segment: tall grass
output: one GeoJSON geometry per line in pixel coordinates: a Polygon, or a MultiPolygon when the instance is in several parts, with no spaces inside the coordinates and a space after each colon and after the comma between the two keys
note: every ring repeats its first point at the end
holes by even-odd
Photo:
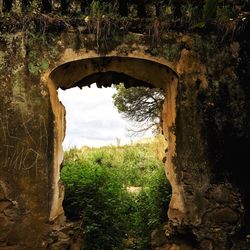
{"type": "Polygon", "coordinates": [[[86,243],[86,249],[96,250],[121,249],[147,249],[150,245],[150,232],[162,223],[166,222],[167,218],[166,214],[171,192],[170,186],[166,178],[162,161],[157,157],[161,154],[156,150],[157,146],[155,142],[136,145],[128,145],[121,147],[111,146],[91,149],[86,147],[81,150],[72,149],[65,153],[64,166],[62,170],[62,179],[65,185],[65,196],[64,207],[67,218],[71,220],[81,221],[80,231],[86,243]]]}

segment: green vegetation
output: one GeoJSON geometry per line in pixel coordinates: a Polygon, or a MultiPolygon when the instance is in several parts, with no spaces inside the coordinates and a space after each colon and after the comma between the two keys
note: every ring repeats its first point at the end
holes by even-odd
{"type": "Polygon", "coordinates": [[[95,17],[101,17],[103,15],[112,14],[114,15],[117,10],[117,5],[115,3],[109,2],[98,1],[94,0],[91,4],[90,7],[90,16],[95,17]]]}
{"type": "Polygon", "coordinates": [[[131,131],[136,133],[141,132],[143,133],[148,130],[153,130],[157,135],[161,130],[160,117],[163,103],[164,99],[164,92],[162,89],[141,87],[135,87],[127,88],[122,84],[116,86],[117,92],[112,96],[114,104],[118,111],[118,112],[122,114],[124,118],[134,123],[135,130],[131,131]]]}
{"type": "Polygon", "coordinates": [[[213,0],[191,0],[187,1],[181,0],[142,0],[138,1],[132,0],[99,0],[77,1],[66,0],[54,1],[44,0],[42,1],[35,0],[31,1],[21,1],[19,7],[13,4],[12,1],[4,1],[0,6],[0,15],[7,15],[12,11],[19,14],[23,13],[27,16],[27,13],[52,13],[57,15],[61,14],[66,18],[65,14],[72,17],[70,18],[88,16],[101,18],[104,15],[110,15],[110,19],[115,16],[120,18],[127,17],[132,18],[136,17],[143,18],[155,18],[162,17],[169,21],[168,16],[173,21],[172,25],[178,19],[190,24],[194,24],[193,22],[199,21],[205,24],[217,18],[218,14],[217,11],[222,12],[228,17],[230,17],[232,12],[238,12],[239,8],[245,10],[249,9],[249,1],[213,0]]]}
{"type": "MultiPolygon", "coordinates": [[[[106,54],[116,48],[120,45],[134,39],[128,39],[131,33],[136,34],[144,34],[145,38],[140,36],[141,41],[150,45],[149,53],[155,54],[162,49],[165,57],[170,60],[178,59],[179,49],[174,46],[165,45],[165,34],[171,31],[179,31],[195,33],[200,32],[209,33],[214,32],[224,39],[226,34],[228,39],[233,37],[237,30],[243,30],[246,22],[249,5],[249,1],[209,0],[183,1],[185,0],[142,0],[138,1],[130,0],[106,0],[72,1],[68,0],[54,1],[45,0],[41,1],[33,0],[35,1],[21,1],[18,8],[10,1],[4,1],[4,4],[0,8],[1,30],[21,31],[26,33],[25,43],[27,43],[29,50],[34,40],[36,46],[47,43],[47,33],[56,33],[68,30],[74,30],[77,26],[81,31],[79,36],[72,38],[72,43],[70,43],[73,49],[79,49],[82,45],[89,50],[95,50],[102,54],[106,54]],[[88,34],[94,34],[94,36],[84,36],[88,34]],[[84,39],[81,42],[80,36],[84,39]],[[37,40],[41,37],[41,41],[37,40]]],[[[47,64],[40,65],[38,62],[29,61],[28,71],[34,76],[38,76],[47,66],[47,64]]],[[[125,55],[136,48],[130,45],[130,49],[123,49],[125,55]]],[[[56,50],[61,46],[55,45],[56,50]]]]}
{"type": "Polygon", "coordinates": [[[157,151],[161,142],[159,139],[157,142],[119,147],[112,146],[97,148],[83,148],[82,150],[72,149],[65,153],[65,157],[64,166],[62,170],[62,179],[66,187],[64,206],[66,216],[71,220],[80,221],[79,231],[86,243],[86,249],[96,250],[100,249],[104,250],[113,249],[131,249],[144,250],[149,248],[150,242],[150,232],[158,226],[167,221],[167,209],[171,193],[171,189],[165,175],[162,161],[158,157],[162,157],[162,152],[157,151]]]}

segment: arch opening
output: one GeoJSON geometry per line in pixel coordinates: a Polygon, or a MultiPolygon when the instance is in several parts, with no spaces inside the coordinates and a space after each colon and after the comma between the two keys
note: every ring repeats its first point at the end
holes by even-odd
{"type": "MultiPolygon", "coordinates": [[[[59,99],[64,106],[66,111],[66,134],[63,143],[64,152],[72,148],[80,148],[83,146],[93,147],[130,144],[134,144],[139,140],[145,140],[155,136],[155,133],[161,133],[160,126],[160,109],[164,97],[160,89],[144,87],[137,87],[125,88],[124,83],[130,80],[130,78],[126,79],[118,85],[113,85],[110,87],[97,87],[95,82],[89,87],[76,87],[65,90],[59,89],[58,92],[59,99]],[[127,110],[123,110],[126,106],[127,110]]],[[[114,81],[118,81],[114,73],[114,81]]]]}
{"type": "MultiPolygon", "coordinates": [[[[150,243],[148,230],[149,221],[155,221],[151,227],[157,228],[160,224],[167,223],[166,213],[171,190],[165,177],[162,159],[164,155],[165,141],[161,136],[152,137],[142,141],[134,137],[130,138],[125,137],[125,130],[121,128],[121,123],[116,116],[117,110],[111,111],[108,102],[112,105],[112,93],[116,92],[114,88],[98,88],[92,84],[91,88],[85,87],[81,90],[77,88],[72,88],[65,91],[59,90],[59,98],[65,107],[66,111],[67,132],[64,142],[64,157],[61,170],[61,179],[65,187],[65,194],[63,205],[66,218],[72,225],[83,225],[76,233],[88,248],[96,249],[101,245],[101,249],[113,249],[114,244],[119,249],[136,248],[145,250],[150,243]],[[85,239],[80,231],[88,229],[85,239]],[[145,209],[152,212],[145,218],[145,209]],[[104,244],[100,244],[103,236],[107,239],[104,244]],[[93,223],[99,229],[94,233],[93,223]],[[69,126],[73,129],[70,137],[69,126]],[[157,200],[153,203],[149,202],[153,198],[157,200]],[[85,222],[80,224],[83,217],[85,222]],[[72,103],[73,108],[69,109],[72,103]],[[98,204],[102,204],[101,209],[98,204]],[[105,230],[108,226],[109,230],[105,230]]],[[[138,87],[128,90],[139,91],[138,87]]],[[[151,93],[154,89],[146,89],[151,93]]]]}
{"type": "Polygon", "coordinates": [[[53,144],[54,158],[53,170],[51,173],[52,191],[53,197],[51,203],[50,219],[54,220],[63,214],[62,204],[63,198],[60,185],[60,168],[63,158],[62,144],[65,134],[65,111],[63,106],[59,101],[57,95],[57,89],[60,88],[65,90],[76,86],[80,87],[89,86],[95,81],[98,87],[102,86],[106,87],[123,82],[126,88],[131,87],[143,86],[153,88],[153,87],[163,89],[165,93],[165,99],[162,111],[162,124],[164,137],[168,142],[168,148],[166,151],[166,165],[165,170],[172,188],[172,199],[170,203],[168,217],[181,215],[184,208],[184,204],[180,189],[175,178],[174,167],[172,160],[175,154],[175,135],[172,129],[175,123],[176,111],[176,102],[178,78],[175,72],[167,66],[154,61],[147,60],[139,58],[119,57],[99,57],[97,58],[88,58],[65,63],[53,70],[50,75],[50,95],[53,113],[54,113],[54,146],[53,144]]]}

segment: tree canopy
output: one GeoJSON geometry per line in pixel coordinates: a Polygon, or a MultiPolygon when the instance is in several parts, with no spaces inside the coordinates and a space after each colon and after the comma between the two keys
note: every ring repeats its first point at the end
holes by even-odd
{"type": "Polygon", "coordinates": [[[160,131],[160,120],[161,110],[164,98],[163,90],[158,89],[154,88],[138,87],[133,87],[126,89],[123,84],[121,84],[116,86],[117,92],[113,96],[114,105],[122,115],[126,119],[132,122],[135,128],[130,131],[135,132],[145,132],[151,130],[156,133],[160,131]]]}

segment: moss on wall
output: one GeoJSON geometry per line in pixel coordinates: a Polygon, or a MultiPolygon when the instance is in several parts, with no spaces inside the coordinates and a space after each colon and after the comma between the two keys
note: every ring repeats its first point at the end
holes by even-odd
{"type": "MultiPolygon", "coordinates": [[[[39,240],[31,237],[23,244],[32,245],[36,241],[42,244],[43,237],[47,232],[47,225],[51,204],[52,187],[51,186],[54,137],[53,125],[54,119],[47,87],[43,77],[62,61],[65,54],[70,53],[70,60],[86,56],[93,49],[95,55],[138,55],[160,61],[171,66],[179,75],[178,93],[176,102],[177,110],[176,124],[173,124],[172,129],[176,136],[176,154],[173,160],[177,180],[184,190],[185,204],[185,216],[183,221],[177,220],[177,228],[190,228],[185,232],[201,243],[207,235],[220,250],[229,242],[228,235],[234,235],[242,223],[241,199],[249,200],[250,196],[247,190],[249,180],[244,162],[247,158],[250,139],[249,131],[249,88],[246,82],[249,78],[249,67],[247,47],[242,51],[243,45],[235,41],[226,41],[213,34],[184,34],[174,31],[158,34],[156,28],[153,32],[141,34],[129,31],[123,19],[123,29],[114,28],[110,22],[103,20],[101,24],[94,22],[83,27],[72,26],[52,25],[43,30],[33,21],[28,24],[28,29],[21,31],[2,31],[0,35],[0,79],[2,88],[0,88],[0,139],[3,146],[0,152],[0,163],[1,183],[9,183],[9,191],[5,196],[21,208],[14,219],[15,223],[7,226],[9,234],[32,230],[34,237],[40,237],[39,240]],[[219,197],[217,189],[223,181],[229,194],[226,202],[228,217],[226,224],[210,224],[210,215],[224,208],[225,202],[212,203],[219,197]],[[238,217],[238,222],[233,221],[235,212],[238,217]],[[219,227],[220,232],[213,231],[213,227],[219,227]],[[238,187],[242,195],[237,196],[238,187]],[[26,212],[30,214],[26,222],[26,212]],[[41,227],[31,226],[39,223],[41,227]]],[[[0,230],[0,240],[13,245],[22,240],[20,235],[7,242],[7,235],[0,230]]]]}

